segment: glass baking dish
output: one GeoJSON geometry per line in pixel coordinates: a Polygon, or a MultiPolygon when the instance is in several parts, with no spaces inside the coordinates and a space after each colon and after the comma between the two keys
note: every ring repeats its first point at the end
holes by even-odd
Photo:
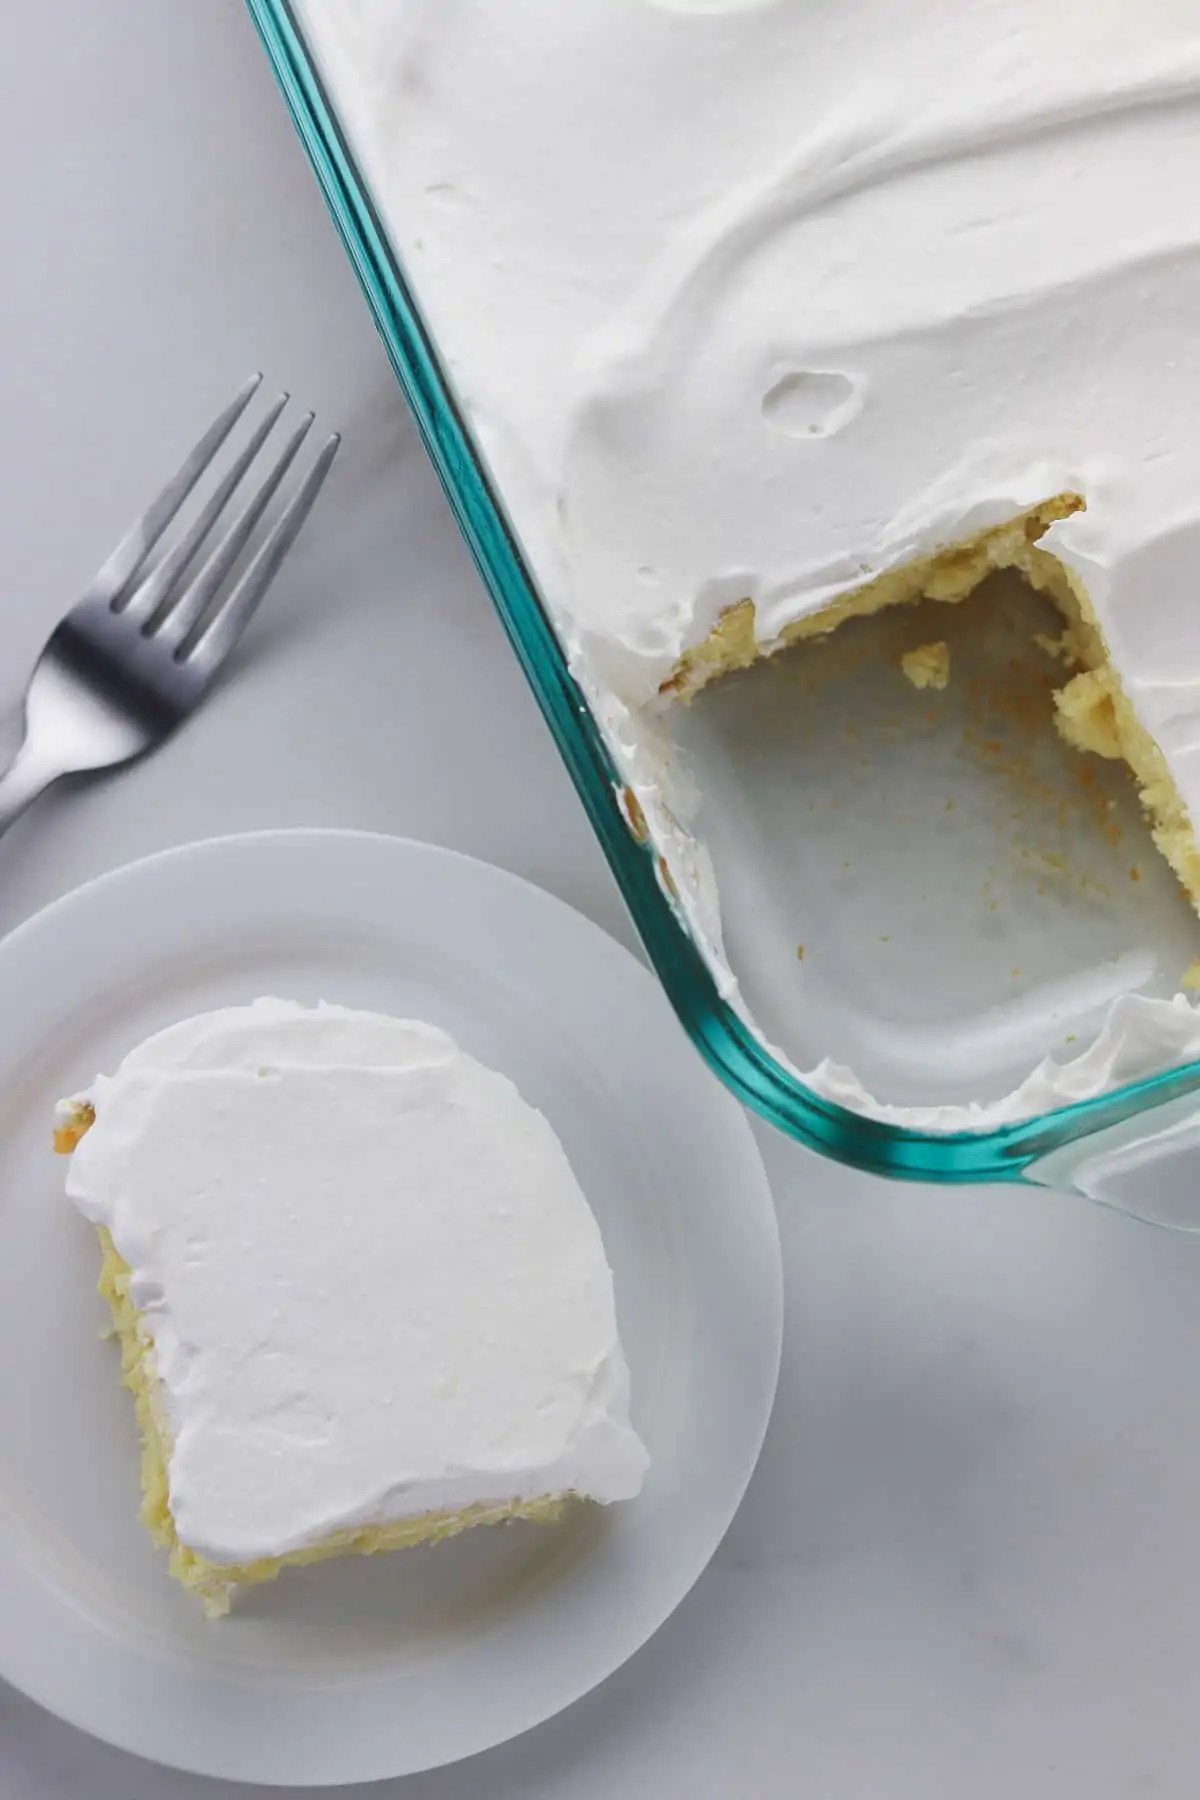
{"type": "Polygon", "coordinates": [[[1028,742],[1020,694],[1043,679],[1032,665],[1000,688],[990,672],[1016,669],[1042,603],[1024,589],[940,610],[928,626],[978,678],[955,683],[961,716],[939,714],[936,733],[928,694],[893,679],[899,655],[922,640],[923,620],[907,610],[842,627],[812,656],[795,652],[720,683],[674,720],[680,749],[703,774],[700,831],[719,872],[727,937],[749,1009],[736,1002],[698,943],[664,860],[622,778],[600,721],[577,681],[406,275],[291,0],[247,0],[251,14],[430,457],[670,1000],[699,1052],[743,1103],[813,1150],[882,1175],[940,1182],[1021,1181],[1065,1187],[1163,1224],[1200,1228],[1187,1174],[1200,1061],[1187,1060],[1079,1101],[985,1128],[938,1130],[912,1122],[934,1083],[954,1102],[1027,1071],[1046,1049],[1085,1041],[1105,1005],[1126,991],[1172,992],[1196,949],[1194,916],[1181,903],[1169,870],[1146,848],[1135,799],[1118,773],[1081,774],[1052,733],[1028,742]],[[872,1117],[816,1088],[794,1065],[814,1048],[870,1077],[884,1070],[908,1118],[872,1117]],[[812,959],[795,920],[821,936],[822,957],[812,959]],[[976,776],[990,763],[986,805],[976,776]]]}

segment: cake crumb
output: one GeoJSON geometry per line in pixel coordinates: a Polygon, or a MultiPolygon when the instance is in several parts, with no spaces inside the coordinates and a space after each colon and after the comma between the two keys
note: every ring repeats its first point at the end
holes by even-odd
{"type": "Polygon", "coordinates": [[[950,652],[947,642],[941,641],[922,645],[902,655],[900,665],[905,678],[917,689],[933,688],[939,690],[945,689],[950,679],[950,652]]]}
{"type": "Polygon", "coordinates": [[[1194,991],[1200,991],[1200,957],[1189,965],[1182,977],[1182,987],[1194,991]]]}
{"type": "Polygon", "coordinates": [[[636,843],[645,845],[649,840],[650,836],[649,826],[643,810],[633,790],[629,786],[624,786],[621,797],[627,823],[636,843]]]}
{"type": "Polygon", "coordinates": [[[82,1102],[72,1106],[71,1111],[53,1131],[53,1147],[55,1155],[70,1156],[95,1122],[95,1112],[90,1102],[82,1102]]]}

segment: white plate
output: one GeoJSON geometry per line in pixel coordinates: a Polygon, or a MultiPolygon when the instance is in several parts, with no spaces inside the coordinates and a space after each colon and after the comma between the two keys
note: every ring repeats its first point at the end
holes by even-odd
{"type": "Polygon", "coordinates": [[[685,1042],[653,978],[601,931],[554,899],[507,874],[430,846],[350,833],[280,832],[203,843],[122,869],[58,902],[0,944],[0,1674],[72,1723],[141,1755],[209,1775],[286,1784],[345,1783],[405,1774],[479,1752],[544,1720],[605,1679],[662,1624],[702,1572],[734,1515],[758,1456],[778,1378],[782,1306],[779,1246],[767,1181],[746,1121],[685,1042]],[[139,1472],[131,1403],[118,1384],[113,1346],[100,1341],[94,1235],[63,1198],[63,1173],[48,1149],[53,1106],[151,1031],[190,1013],[267,993],[367,1007],[441,1023],[481,1060],[507,1072],[555,1126],[598,1215],[613,1266],[639,1426],[654,1459],[645,1495],[625,1508],[580,1510],[559,1528],[511,1527],[388,1558],[294,1571],[215,1626],[173,1582],[136,1520],[139,1472]]]}

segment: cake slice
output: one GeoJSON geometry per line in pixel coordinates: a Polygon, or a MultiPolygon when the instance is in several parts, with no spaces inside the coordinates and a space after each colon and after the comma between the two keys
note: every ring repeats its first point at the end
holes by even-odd
{"type": "Polygon", "coordinates": [[[553,1521],[569,1499],[618,1502],[640,1491],[648,1457],[629,1420],[629,1383],[600,1230],[553,1131],[507,1079],[475,1062],[433,1027],[337,1008],[267,1000],[187,1020],[148,1040],[62,1112],[55,1148],[71,1157],[66,1192],[98,1230],[103,1255],[99,1288],[109,1306],[142,1436],[143,1522],[170,1555],[170,1571],[217,1616],[240,1586],[270,1581],[289,1565],[404,1548],[511,1518],[553,1521]]]}

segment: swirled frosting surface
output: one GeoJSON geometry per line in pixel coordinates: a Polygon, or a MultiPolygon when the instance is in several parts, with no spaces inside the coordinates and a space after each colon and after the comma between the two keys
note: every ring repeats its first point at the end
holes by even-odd
{"type": "MultiPolygon", "coordinates": [[[[1087,508],[1053,526],[1043,543],[1084,582],[1132,705],[1163,751],[1185,801],[1200,818],[1200,173],[1200,10],[1183,0],[609,0],[304,0],[303,13],[364,167],[565,639],[657,829],[646,731],[636,722],[684,651],[702,641],[728,604],[750,597],[762,641],[864,582],[1070,489],[1087,508]]],[[[720,941],[701,849],[694,882],[678,880],[700,937],[720,941]]]]}

